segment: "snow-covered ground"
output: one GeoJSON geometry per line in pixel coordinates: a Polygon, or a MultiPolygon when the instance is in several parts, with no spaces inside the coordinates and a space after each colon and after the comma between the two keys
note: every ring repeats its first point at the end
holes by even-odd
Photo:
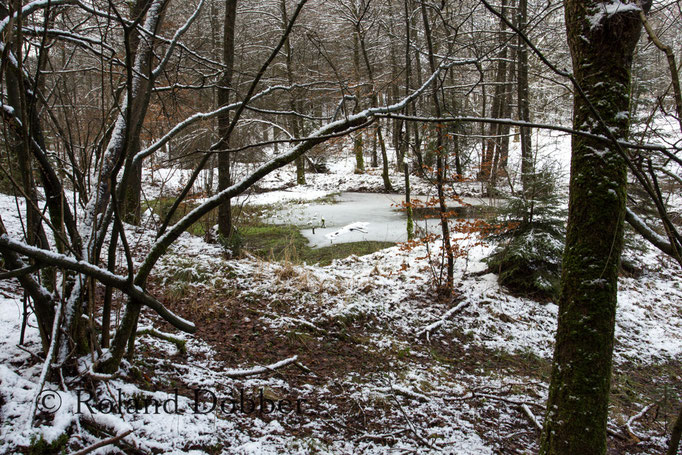
{"type": "MultiPolygon", "coordinates": [[[[51,381],[46,388],[58,394],[41,396],[42,411],[60,404],[55,412],[40,412],[34,429],[27,423],[42,363],[35,358],[41,347],[34,321],[30,318],[23,346],[18,346],[22,319],[22,292],[16,280],[0,281],[0,453],[12,453],[31,444],[39,434],[50,443],[68,430],[70,451],[130,431],[123,439],[91,453],[265,454],[288,453],[370,454],[439,452],[458,454],[535,453],[537,432],[533,418],[542,419],[557,312],[556,305],[508,295],[482,261],[492,247],[469,239],[459,241],[466,254],[456,262],[455,298],[439,299],[433,291],[433,277],[438,273],[437,244],[407,248],[403,244],[361,257],[352,256],[325,267],[262,261],[256,258],[226,259],[222,248],[185,233],[156,267],[150,290],[178,313],[197,322],[200,331],[193,336],[184,336],[186,353],[180,353],[174,343],[148,334],[141,336],[134,363],[125,363],[120,377],[106,381],[84,380],[91,358],[82,357],[79,371],[51,381]],[[117,401],[120,397],[169,405],[158,412],[129,411],[109,413],[85,405],[86,398],[117,401]],[[291,412],[244,412],[241,393],[248,399],[288,402],[291,412]],[[194,411],[197,389],[204,406],[212,393],[227,400],[213,410],[194,411]],[[262,373],[238,377],[251,368],[268,365],[262,373]],[[92,430],[92,424],[109,431],[103,435],[92,430]]],[[[643,274],[620,279],[615,350],[616,379],[628,375],[632,396],[616,399],[609,426],[616,432],[645,405],[657,401],[659,388],[678,394],[682,348],[682,273],[654,250],[635,258],[643,274]],[[671,381],[646,388],[648,381],[671,381]]],[[[364,175],[352,174],[353,160],[345,157],[332,163],[332,174],[309,174],[306,187],[286,188],[293,179],[293,168],[284,168],[259,183],[262,192],[249,195],[248,204],[283,204],[314,200],[341,191],[379,191],[383,185],[378,169],[364,175]]],[[[614,439],[621,453],[660,453],[666,442],[658,419],[641,419],[634,427],[651,437],[640,441],[614,439]]],[[[188,177],[187,171],[145,170],[147,199],[177,193],[188,177]]],[[[21,233],[14,197],[0,195],[0,213],[12,236],[21,233]]],[[[127,236],[134,251],[145,252],[154,240],[155,230],[127,226],[127,236]]],[[[150,314],[143,315],[141,326],[172,331],[150,314]]],[[[565,167],[565,137],[559,137],[554,153],[565,167]]],[[[462,184],[461,194],[477,194],[477,184],[462,184]]],[[[416,181],[414,192],[428,194],[428,182],[416,181]]],[[[395,185],[402,181],[400,173],[391,175],[395,185]]]]}

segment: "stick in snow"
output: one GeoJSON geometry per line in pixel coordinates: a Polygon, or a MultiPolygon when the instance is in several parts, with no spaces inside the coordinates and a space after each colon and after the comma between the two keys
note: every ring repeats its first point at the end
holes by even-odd
{"type": "Polygon", "coordinates": [[[431,444],[419,434],[417,430],[394,394],[391,394],[391,396],[396,403],[403,416],[407,422],[410,430],[413,434],[417,440],[426,446],[432,449],[440,451],[439,449],[431,444]]]}
{"type": "Polygon", "coordinates": [[[296,355],[292,357],[278,362],[270,365],[264,366],[255,367],[250,369],[242,370],[229,370],[225,372],[226,376],[233,378],[239,378],[248,376],[261,374],[266,372],[273,371],[279,368],[295,363],[299,356],[296,355]]]}
{"type": "Polygon", "coordinates": [[[649,409],[650,409],[655,405],[649,404],[643,408],[640,412],[630,418],[626,424],[626,428],[631,436],[638,442],[649,439],[649,436],[641,435],[637,433],[633,430],[632,425],[635,421],[643,417],[649,409]]]}
{"type": "Polygon", "coordinates": [[[537,419],[528,406],[524,403],[520,406],[524,412],[529,418],[538,430],[542,431],[542,426],[537,419]]]}
{"type": "Polygon", "coordinates": [[[84,455],[102,447],[113,444],[119,441],[127,436],[133,432],[133,428],[120,434],[104,440],[98,442],[92,445],[72,454],[73,455],[84,455]]]}
{"type": "Polygon", "coordinates": [[[459,312],[464,308],[469,305],[470,301],[465,300],[449,310],[443,315],[441,319],[431,324],[420,331],[417,335],[417,337],[425,336],[428,342],[430,342],[430,334],[439,328],[451,317],[455,314],[459,312]]]}

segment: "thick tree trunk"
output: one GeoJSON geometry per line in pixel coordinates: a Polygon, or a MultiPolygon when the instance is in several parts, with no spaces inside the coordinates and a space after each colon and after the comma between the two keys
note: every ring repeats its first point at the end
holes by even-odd
{"type": "MultiPolygon", "coordinates": [[[[624,158],[615,150],[601,142],[573,136],[568,225],[562,272],[558,324],[547,410],[541,442],[540,454],[601,455],[606,452],[606,429],[614,336],[618,270],[623,241],[623,225],[625,214],[627,168],[624,158]]],[[[606,15],[606,4],[593,0],[567,0],[565,4],[569,46],[572,54],[575,78],[608,127],[618,139],[626,139],[629,127],[628,117],[630,96],[630,71],[634,49],[640,35],[641,23],[637,7],[606,15]]],[[[573,129],[604,135],[604,131],[584,98],[575,95],[573,129]]]]}

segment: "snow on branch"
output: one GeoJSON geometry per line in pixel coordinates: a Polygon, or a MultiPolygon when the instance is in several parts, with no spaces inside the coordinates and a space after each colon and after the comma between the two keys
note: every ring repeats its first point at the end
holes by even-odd
{"type": "Polygon", "coordinates": [[[141,288],[130,283],[128,279],[114,274],[106,270],[84,261],[78,261],[68,256],[28,245],[11,239],[6,233],[0,236],[0,246],[33,258],[45,264],[69,269],[94,278],[106,285],[117,288],[134,299],[156,311],[161,317],[177,328],[186,332],[192,333],[196,331],[194,324],[176,315],[141,288]]]}
{"type": "MultiPolygon", "coordinates": [[[[178,123],[161,138],[146,148],[136,154],[133,161],[134,167],[147,157],[158,150],[166,144],[181,131],[199,121],[212,119],[222,113],[237,109],[241,106],[242,102],[236,102],[208,112],[202,112],[194,114],[182,121],[178,123]]],[[[261,98],[277,90],[287,90],[302,87],[309,84],[296,84],[292,86],[287,86],[279,85],[268,88],[251,97],[251,101],[261,98]]]]}
{"type": "Polygon", "coordinates": [[[200,0],[199,4],[196,8],[194,13],[189,17],[183,26],[178,29],[171,40],[164,56],[156,67],[152,72],[152,79],[154,79],[160,75],[173,53],[180,38],[189,28],[201,11],[204,4],[204,0],[200,0]]]}
{"type": "Polygon", "coordinates": [[[77,0],[36,0],[25,5],[20,13],[16,11],[10,18],[9,16],[0,21],[0,35],[3,34],[5,29],[11,21],[16,20],[20,16],[27,16],[40,9],[61,5],[76,4],[77,0]]]}
{"type": "MultiPolygon", "coordinates": [[[[604,136],[557,125],[544,124],[517,120],[509,118],[497,118],[475,117],[464,116],[442,117],[424,117],[393,114],[388,114],[380,116],[385,118],[424,123],[454,123],[461,122],[482,123],[501,124],[533,128],[553,130],[597,140],[607,143],[613,143],[613,139],[604,136]]],[[[625,148],[658,151],[667,151],[673,148],[657,144],[640,144],[623,141],[617,141],[619,145],[625,148]]],[[[682,165],[682,159],[677,163],[682,165]]]]}
{"type": "Polygon", "coordinates": [[[297,361],[298,357],[299,356],[295,355],[289,358],[269,365],[263,366],[254,367],[250,369],[235,369],[227,370],[225,373],[226,376],[232,378],[240,378],[248,376],[258,375],[263,373],[270,372],[288,365],[293,364],[297,361]]]}
{"type": "MultiPolygon", "coordinates": [[[[676,248],[665,238],[652,229],[630,209],[626,207],[626,212],[625,219],[634,229],[648,241],[663,252],[675,258],[675,252],[676,248]]],[[[677,249],[678,251],[682,250],[678,245],[677,249]]]]}
{"type": "Polygon", "coordinates": [[[462,310],[469,305],[470,301],[465,300],[449,310],[441,317],[441,319],[427,326],[423,329],[417,334],[418,337],[425,336],[428,342],[430,341],[429,337],[433,332],[439,328],[450,318],[462,310]]]}
{"type": "Polygon", "coordinates": [[[639,441],[651,439],[648,436],[637,433],[632,427],[633,423],[638,420],[645,416],[645,415],[655,404],[650,404],[646,406],[638,413],[629,418],[625,426],[630,435],[639,441]]]}
{"type": "Polygon", "coordinates": [[[206,200],[182,218],[157,240],[142,264],[135,279],[136,283],[144,282],[157,261],[177,238],[204,215],[220,205],[224,201],[242,193],[262,178],[274,171],[294,161],[297,157],[301,156],[317,145],[326,141],[331,135],[347,132],[361,125],[368,126],[380,115],[402,110],[411,102],[418,98],[430,85],[434,83],[442,72],[450,68],[454,63],[442,64],[418,89],[396,103],[388,106],[370,108],[343,119],[331,122],[318,129],[305,140],[292,148],[287,152],[277,156],[259,167],[239,182],[227,188],[206,200]]]}

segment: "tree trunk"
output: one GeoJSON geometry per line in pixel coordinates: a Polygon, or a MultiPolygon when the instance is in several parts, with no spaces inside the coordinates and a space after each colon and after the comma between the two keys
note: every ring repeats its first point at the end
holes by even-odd
{"type": "MultiPolygon", "coordinates": [[[[447,155],[444,148],[443,132],[443,126],[437,124],[436,131],[436,146],[435,150],[436,160],[436,178],[442,236],[444,253],[447,261],[447,280],[444,288],[448,291],[452,289],[454,276],[454,258],[451,243],[444,190],[444,185],[446,178],[446,173],[447,155]]],[[[424,2],[421,2],[421,11],[424,24],[424,28],[428,51],[430,68],[432,73],[436,72],[436,68],[431,33],[426,8],[424,2]]],[[[436,117],[442,117],[440,102],[438,95],[438,87],[434,87],[433,92],[433,96],[434,108],[436,117]]]]}
{"type": "MultiPolygon", "coordinates": [[[[294,85],[294,79],[293,62],[292,47],[288,36],[285,41],[286,59],[286,65],[287,77],[289,85],[294,85]]],[[[304,156],[300,156],[295,160],[296,166],[296,184],[301,185],[306,184],[305,171],[305,160],[304,156]]],[[[302,134],[300,120],[297,116],[291,116],[291,127],[294,137],[298,138],[302,134]]],[[[282,27],[285,31],[289,21],[286,6],[286,0],[280,0],[280,7],[282,18],[282,27]]],[[[289,101],[291,111],[297,111],[297,95],[295,91],[292,91],[289,101]]]]}
{"type": "Polygon", "coordinates": [[[668,450],[666,455],[677,455],[680,442],[682,435],[682,405],[681,405],[679,414],[677,418],[671,431],[671,433],[668,450]]]}
{"type": "Polygon", "coordinates": [[[389,176],[389,167],[387,151],[381,127],[379,126],[377,130],[377,134],[380,147],[381,151],[382,161],[382,177],[384,185],[385,192],[393,192],[393,188],[389,176]]]}
{"type": "MultiPolygon", "coordinates": [[[[558,323],[548,403],[540,450],[540,454],[603,455],[606,451],[606,430],[614,337],[618,271],[623,241],[627,175],[626,160],[615,150],[602,142],[574,136],[572,142],[572,152],[568,224],[562,271],[558,323]]],[[[641,27],[638,11],[628,10],[598,16],[607,6],[594,0],[567,0],[565,4],[568,38],[576,80],[609,129],[621,141],[628,137],[629,119],[620,113],[629,112],[630,92],[630,70],[635,46],[639,38],[641,27]]],[[[573,129],[602,135],[606,134],[585,99],[577,94],[574,99],[573,129]]]]}
{"type": "MultiPolygon", "coordinates": [[[[149,102],[151,93],[147,87],[150,83],[149,76],[151,69],[151,61],[147,59],[147,64],[141,69],[146,76],[141,82],[139,93],[143,95],[134,97],[131,103],[131,122],[126,153],[126,166],[131,166],[133,157],[140,151],[140,137],[142,126],[149,102]]],[[[127,172],[125,180],[121,184],[119,200],[121,205],[120,212],[123,221],[139,226],[141,214],[141,207],[140,203],[141,193],[142,167],[141,163],[127,172]]],[[[131,18],[134,20],[145,12],[151,0],[136,0],[131,9],[131,18]]],[[[132,32],[129,41],[129,48],[131,61],[135,61],[140,38],[139,32],[132,32]]]]}
{"type": "MultiPolygon", "coordinates": [[[[496,164],[493,180],[493,187],[496,184],[495,179],[498,177],[507,175],[507,171],[509,150],[510,139],[509,135],[510,131],[510,125],[500,125],[498,130],[500,137],[497,143],[499,159],[496,164]]],[[[512,49],[511,56],[512,62],[510,66],[510,70],[505,82],[505,89],[503,95],[503,107],[501,111],[501,118],[510,118],[512,111],[513,92],[512,88],[514,72],[516,71],[514,61],[516,52],[512,49]]]]}
{"type": "Polygon", "coordinates": [[[411,190],[410,185],[409,166],[407,162],[403,162],[404,169],[405,191],[405,202],[406,208],[407,226],[406,224],[407,232],[407,239],[412,240],[414,236],[414,229],[413,212],[411,204],[411,190]]]}
{"type": "Polygon", "coordinates": [[[354,148],[353,146],[356,162],[355,174],[363,174],[365,171],[364,163],[363,146],[363,135],[362,130],[356,133],[354,140],[354,148]]]}
{"type": "MultiPolygon", "coordinates": [[[[223,45],[223,62],[225,66],[218,88],[218,105],[223,106],[229,104],[230,92],[232,85],[234,62],[234,42],[237,0],[226,0],[225,7],[223,45]]],[[[218,161],[218,192],[222,191],[231,185],[231,157],[225,150],[229,149],[230,138],[228,136],[230,121],[229,113],[226,112],[218,116],[218,132],[220,137],[218,161]]],[[[231,204],[229,199],[219,206],[218,221],[219,234],[226,239],[230,237],[232,232],[232,223],[231,204]]]]}
{"type": "MultiPolygon", "coordinates": [[[[502,47],[497,57],[498,58],[494,91],[490,116],[494,118],[499,118],[503,117],[505,106],[505,99],[507,72],[507,54],[506,37],[504,33],[506,26],[504,20],[500,19],[500,24],[499,45],[502,47]]],[[[501,136],[503,129],[502,125],[491,123],[489,127],[488,138],[486,142],[481,172],[479,179],[485,181],[490,179],[490,185],[495,186],[496,171],[500,158],[501,140],[501,136]]],[[[507,0],[501,0],[501,15],[506,15],[507,0]]]]}
{"type": "Polygon", "coordinates": [[[374,133],[372,136],[371,162],[371,167],[375,168],[378,167],[378,155],[377,151],[379,131],[379,125],[377,121],[374,133]]]}
{"type": "MultiPolygon", "coordinates": [[[[528,70],[529,66],[528,59],[528,52],[526,42],[520,37],[518,37],[518,69],[517,67],[518,91],[517,95],[518,101],[518,114],[519,120],[529,122],[530,120],[528,70]]],[[[533,171],[533,162],[531,146],[531,130],[527,127],[520,127],[521,163],[521,178],[524,195],[528,187],[528,177],[533,171]]],[[[518,11],[518,25],[520,30],[525,33],[527,22],[527,6],[528,0],[519,0],[518,11]]]]}

